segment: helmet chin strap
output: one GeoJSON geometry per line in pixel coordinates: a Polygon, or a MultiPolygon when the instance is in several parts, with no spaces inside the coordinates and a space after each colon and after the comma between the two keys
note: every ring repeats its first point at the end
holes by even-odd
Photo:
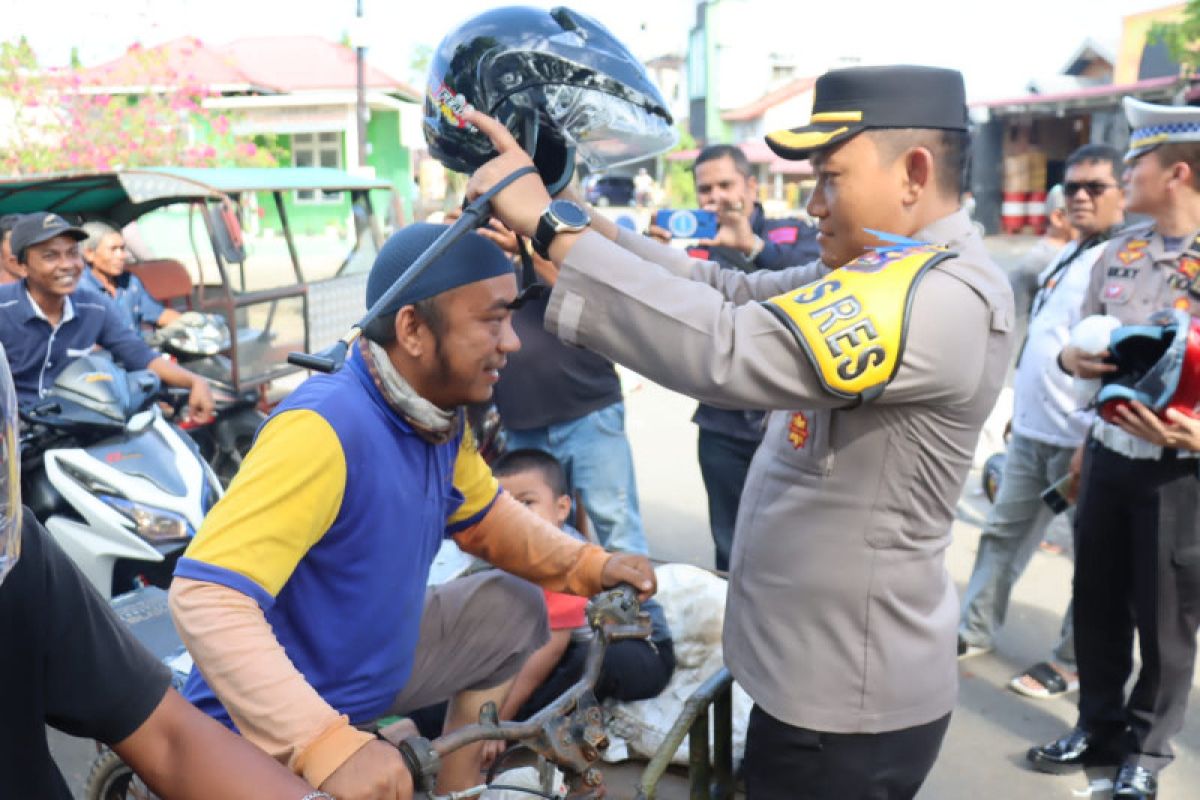
{"type": "Polygon", "coordinates": [[[461,216],[416,258],[383,295],[379,297],[362,318],[335,344],[317,353],[311,354],[300,352],[289,353],[287,361],[294,365],[324,373],[337,372],[343,365],[350,346],[361,334],[365,327],[378,317],[415,279],[431,265],[452,245],[467,234],[486,223],[490,215],[491,199],[516,180],[526,175],[537,173],[533,166],[526,166],[512,172],[487,191],[465,206],[461,216]]]}
{"type": "MultiPolygon", "coordinates": [[[[525,237],[516,234],[518,252],[522,267],[521,282],[521,289],[518,295],[508,306],[515,311],[529,301],[540,299],[550,287],[539,281],[530,253],[531,247],[525,237]]],[[[530,109],[521,108],[520,113],[522,132],[521,140],[527,153],[532,161],[536,151],[540,127],[538,124],[537,113],[530,109]]],[[[556,192],[550,191],[551,197],[556,192]]]]}

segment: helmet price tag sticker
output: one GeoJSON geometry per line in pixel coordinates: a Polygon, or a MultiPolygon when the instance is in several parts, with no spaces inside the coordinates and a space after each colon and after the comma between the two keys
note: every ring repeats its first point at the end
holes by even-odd
{"type": "Polygon", "coordinates": [[[463,95],[456,93],[445,84],[442,83],[430,90],[431,96],[445,118],[452,124],[461,129],[465,129],[471,132],[478,132],[476,127],[468,123],[461,118],[462,113],[472,108],[463,95]]]}

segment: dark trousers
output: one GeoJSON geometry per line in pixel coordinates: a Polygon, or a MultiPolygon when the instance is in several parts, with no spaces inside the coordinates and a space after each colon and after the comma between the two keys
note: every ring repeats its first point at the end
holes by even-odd
{"type": "Polygon", "coordinates": [[[714,542],[716,569],[724,571],[728,570],[739,503],[751,461],[759,443],[700,428],[698,439],[699,464],[708,499],[711,534],[714,542]]]}
{"type": "Polygon", "coordinates": [[[1195,459],[1178,459],[1171,452],[1159,461],[1128,459],[1090,441],[1084,459],[1081,489],[1075,523],[1076,553],[1074,600],[1077,657],[1080,677],[1079,726],[1102,734],[1127,732],[1130,761],[1156,772],[1173,759],[1169,739],[1182,729],[1197,651],[1196,636],[1200,621],[1200,490],[1195,459]],[[1133,631],[1137,630],[1142,666],[1128,701],[1124,690],[1133,669],[1133,631]]]}
{"type": "MultiPolygon", "coordinates": [[[[676,661],[671,640],[654,643],[644,640],[620,640],[609,644],[593,693],[600,702],[610,697],[622,701],[640,700],[655,697],[665,689],[674,672],[676,661]]],[[[561,696],[584,675],[588,642],[572,642],[542,685],[537,688],[515,716],[518,721],[526,720],[561,696]]],[[[431,739],[440,736],[447,709],[446,702],[418,710],[409,715],[419,728],[421,735],[431,739]]]]}
{"type": "Polygon", "coordinates": [[[772,717],[755,704],[749,719],[743,770],[748,800],[902,800],[914,797],[934,764],[950,720],[949,714],[933,722],[911,728],[874,734],[835,734],[794,727],[772,717]]]}
{"type": "MultiPolygon", "coordinates": [[[[666,688],[676,665],[672,640],[654,643],[644,640],[620,640],[608,644],[600,674],[593,691],[598,701],[613,698],[620,701],[633,701],[654,698],[666,688]]],[[[546,681],[533,693],[517,714],[517,720],[525,720],[551,703],[564,693],[583,676],[589,642],[572,642],[546,681]]]]}

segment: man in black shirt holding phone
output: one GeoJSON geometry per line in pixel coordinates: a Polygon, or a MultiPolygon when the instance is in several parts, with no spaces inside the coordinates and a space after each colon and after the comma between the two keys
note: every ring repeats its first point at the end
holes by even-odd
{"type": "MultiPolygon", "coordinates": [[[[693,257],[716,262],[722,266],[752,272],[763,269],[779,269],[809,263],[819,257],[815,226],[797,218],[768,219],[758,198],[758,183],[747,156],[737,145],[710,145],[700,152],[692,168],[699,207],[717,214],[719,228],[714,239],[703,239],[687,250],[693,257]]],[[[728,570],[738,506],[749,465],[762,436],[764,411],[721,409],[700,402],[693,419],[699,428],[698,448],[701,471],[709,501],[710,524],[715,547],[716,568],[728,570]]],[[[667,242],[672,234],[654,225],[648,235],[667,242]]]]}

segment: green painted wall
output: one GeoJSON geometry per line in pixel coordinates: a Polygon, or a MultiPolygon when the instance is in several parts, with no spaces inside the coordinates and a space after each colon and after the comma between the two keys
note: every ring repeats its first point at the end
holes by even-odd
{"type": "MultiPolygon", "coordinates": [[[[290,225],[294,233],[299,236],[310,236],[322,234],[330,225],[345,226],[349,217],[350,203],[349,195],[345,193],[336,201],[324,202],[302,202],[297,200],[294,193],[287,193],[284,204],[290,225]]],[[[258,204],[261,214],[261,222],[264,227],[281,230],[281,226],[274,198],[270,193],[259,193],[258,204]]],[[[280,166],[293,166],[292,155],[292,137],[288,135],[280,135],[277,139],[277,144],[281,150],[280,166]]]]}
{"type": "MultiPolygon", "coordinates": [[[[411,208],[415,189],[410,150],[402,143],[399,111],[386,111],[374,110],[371,115],[367,131],[367,136],[371,151],[368,162],[375,170],[377,177],[390,182],[407,207],[411,208]]],[[[387,204],[391,202],[388,192],[371,192],[371,200],[376,214],[382,221],[389,218],[387,204]]]]}
{"type": "Polygon", "coordinates": [[[706,121],[707,143],[727,143],[733,140],[730,127],[721,117],[722,100],[719,95],[720,80],[718,74],[720,67],[720,56],[722,31],[727,27],[723,23],[724,19],[738,12],[745,13],[745,8],[715,0],[710,0],[706,7],[706,80],[707,86],[706,121]]]}

